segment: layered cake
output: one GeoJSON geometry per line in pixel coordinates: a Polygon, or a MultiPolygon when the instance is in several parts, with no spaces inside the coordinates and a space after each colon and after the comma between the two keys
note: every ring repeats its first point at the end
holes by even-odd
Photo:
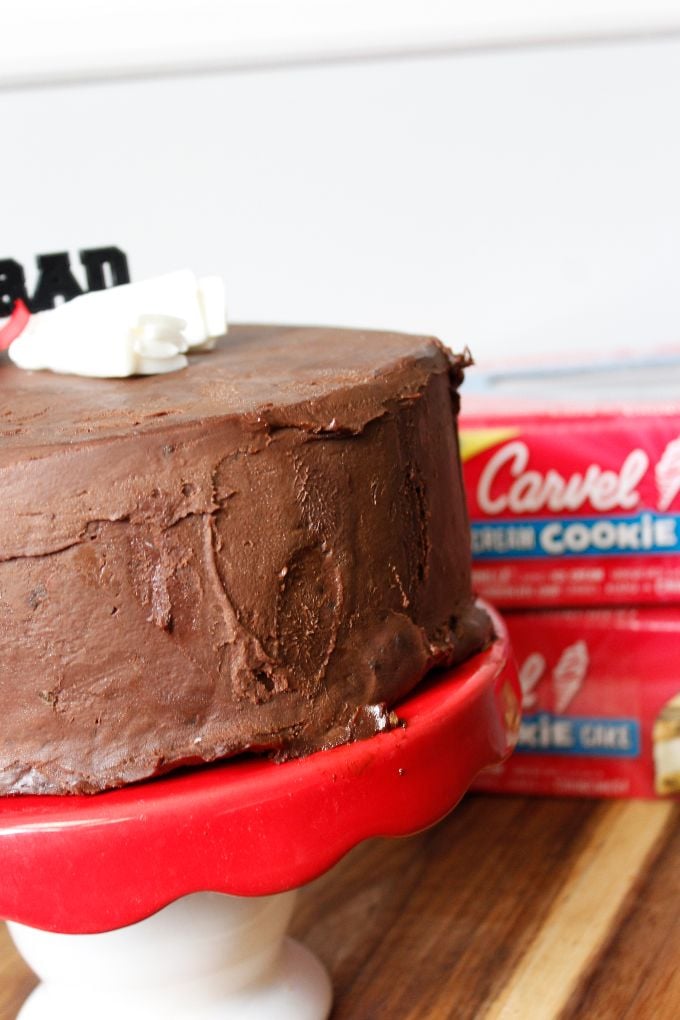
{"type": "Polygon", "coordinates": [[[367,736],[390,725],[390,711],[434,666],[453,664],[485,646],[491,625],[473,601],[470,584],[469,539],[456,442],[457,390],[465,363],[432,339],[387,333],[242,325],[175,374],[121,379],[97,379],[22,370],[1,356],[0,481],[4,500],[0,526],[0,793],[91,793],[144,779],[182,765],[207,762],[251,749],[286,758],[367,736]]]}
{"type": "Polygon", "coordinates": [[[680,794],[680,694],[677,694],[665,704],[654,723],[652,732],[655,773],[655,789],[659,796],[680,794]]]}

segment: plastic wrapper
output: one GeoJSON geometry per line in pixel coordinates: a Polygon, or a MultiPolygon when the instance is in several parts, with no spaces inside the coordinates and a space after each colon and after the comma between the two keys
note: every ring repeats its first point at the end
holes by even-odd
{"type": "Polygon", "coordinates": [[[513,608],[680,604],[680,358],[671,357],[641,364],[602,365],[579,369],[542,369],[470,375],[471,388],[464,389],[460,439],[473,542],[473,580],[477,591],[500,607],[513,608]]]}

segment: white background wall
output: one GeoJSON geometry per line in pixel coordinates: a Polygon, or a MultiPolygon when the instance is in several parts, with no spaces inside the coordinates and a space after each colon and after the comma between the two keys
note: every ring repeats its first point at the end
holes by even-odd
{"type": "Polygon", "coordinates": [[[680,344],[680,39],[671,36],[577,45],[507,48],[217,71],[199,74],[0,90],[2,224],[0,254],[31,264],[35,253],[116,243],[127,250],[136,279],[187,264],[201,272],[220,271],[228,281],[231,318],[372,325],[438,333],[455,346],[468,342],[482,362],[515,351],[564,348],[579,352],[623,347],[640,351],[680,344]]]}
{"type": "Polygon", "coordinates": [[[163,70],[238,67],[306,60],[333,59],[523,43],[646,36],[680,30],[680,0],[58,0],[0,0],[2,35],[12,43],[3,48],[0,64],[0,84],[81,80],[89,76],[124,76],[132,73],[153,74],[163,70]]]}

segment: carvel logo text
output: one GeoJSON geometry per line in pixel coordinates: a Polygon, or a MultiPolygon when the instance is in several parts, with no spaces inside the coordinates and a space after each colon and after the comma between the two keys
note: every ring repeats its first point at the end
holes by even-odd
{"type": "Polygon", "coordinates": [[[491,516],[509,512],[513,514],[531,514],[546,509],[554,512],[579,510],[588,503],[595,511],[606,511],[614,509],[635,509],[640,499],[637,487],[649,468],[649,458],[643,450],[635,449],[629,454],[618,472],[591,463],[584,471],[565,477],[552,467],[544,474],[534,469],[528,469],[530,454],[528,446],[520,440],[515,440],[500,448],[489,460],[480,477],[477,489],[477,502],[483,512],[491,516]]]}
{"type": "Polygon", "coordinates": [[[554,435],[544,427],[527,436],[518,437],[519,429],[462,429],[462,446],[466,485],[470,500],[473,552],[476,560],[499,560],[649,553],[680,553],[680,514],[668,512],[680,495],[680,440],[676,424],[672,434],[654,434],[654,442],[635,444],[633,427],[624,447],[622,438],[598,433],[598,425],[566,427],[564,422],[554,435]]]}

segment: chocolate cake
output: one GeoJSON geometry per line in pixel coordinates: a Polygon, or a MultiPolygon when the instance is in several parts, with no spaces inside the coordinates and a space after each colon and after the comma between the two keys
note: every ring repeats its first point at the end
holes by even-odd
{"type": "Polygon", "coordinates": [[[471,596],[468,533],[456,443],[457,390],[465,363],[432,339],[388,333],[236,325],[214,351],[193,356],[189,367],[172,375],[106,380],[25,371],[0,361],[0,475],[4,511],[0,519],[0,793],[94,792],[144,779],[181,765],[206,762],[250,749],[291,757],[369,735],[390,725],[388,712],[433,666],[456,663],[488,642],[490,624],[471,596]]]}

